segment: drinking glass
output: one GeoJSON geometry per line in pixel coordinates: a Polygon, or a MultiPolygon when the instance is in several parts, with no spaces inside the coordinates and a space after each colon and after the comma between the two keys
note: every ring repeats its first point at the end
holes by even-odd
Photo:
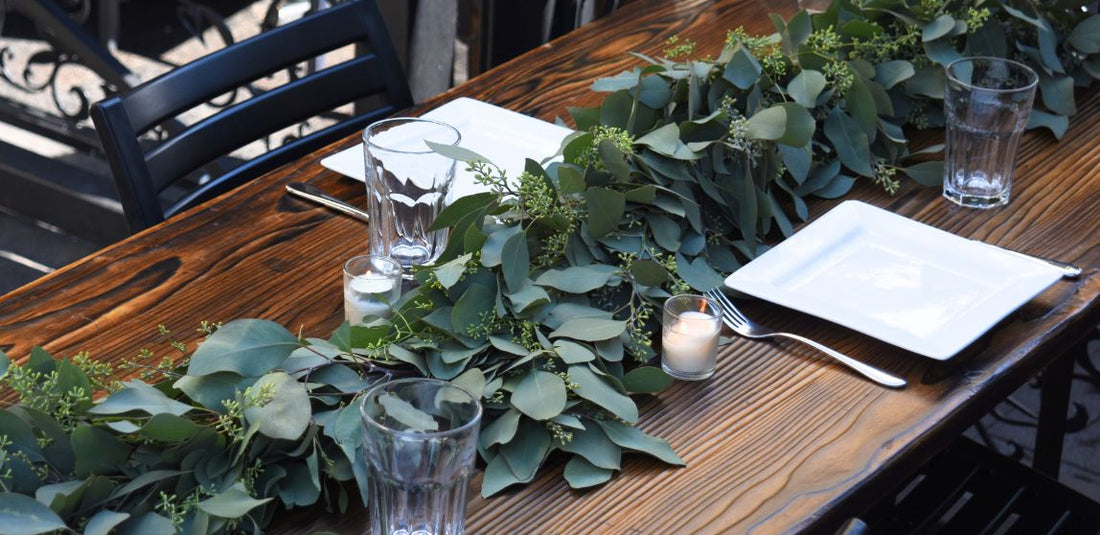
{"type": "Polygon", "coordinates": [[[1005,205],[1009,200],[1017,150],[1021,136],[1027,125],[1038,81],[1038,75],[1027,66],[1008,59],[978,57],[959,59],[948,65],[945,101],[946,121],[946,157],[943,196],[965,207],[988,208],[1005,205]]]}
{"type": "Polygon", "coordinates": [[[445,248],[448,235],[447,229],[429,231],[430,227],[447,202],[455,171],[455,160],[434,152],[425,142],[456,146],[462,137],[454,127],[438,121],[418,118],[393,118],[370,124],[363,133],[370,236],[370,250],[372,254],[392,257],[405,267],[430,264],[436,260],[445,248]]]}
{"type": "Polygon", "coordinates": [[[364,323],[375,317],[388,317],[392,311],[392,306],[401,295],[402,267],[391,258],[385,256],[369,255],[360,255],[346,261],[343,268],[343,280],[345,320],[354,325],[364,323]]]}
{"type": "Polygon", "coordinates": [[[665,372],[676,378],[684,380],[702,380],[710,377],[715,373],[718,341],[721,325],[721,310],[717,302],[703,296],[682,294],[667,299],[663,307],[662,324],[662,367],[665,372]]]}
{"type": "Polygon", "coordinates": [[[413,378],[392,381],[378,386],[369,391],[360,406],[363,422],[363,436],[369,469],[369,502],[373,535],[461,535],[464,531],[466,494],[476,455],[478,434],[482,410],[477,396],[452,383],[428,378],[413,378]]]}

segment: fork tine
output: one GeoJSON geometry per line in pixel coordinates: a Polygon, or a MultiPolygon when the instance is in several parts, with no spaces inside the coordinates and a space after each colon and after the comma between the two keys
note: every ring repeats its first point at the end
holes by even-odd
{"type": "Polygon", "coordinates": [[[729,300],[719,289],[716,288],[705,292],[705,295],[718,302],[722,311],[722,317],[724,322],[732,328],[736,329],[741,324],[745,323],[740,315],[729,300]]]}

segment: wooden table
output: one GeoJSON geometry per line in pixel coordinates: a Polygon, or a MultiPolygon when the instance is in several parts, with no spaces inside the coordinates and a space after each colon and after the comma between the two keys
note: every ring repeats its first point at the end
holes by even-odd
{"type": "MultiPolygon", "coordinates": [[[[1058,282],[959,355],[946,362],[932,361],[825,322],[762,303],[748,312],[773,326],[790,328],[906,378],[911,386],[898,391],[881,388],[800,346],[737,340],[723,351],[715,379],[699,383],[680,383],[643,404],[640,428],[666,438],[687,462],[687,468],[673,469],[642,457],[627,457],[623,472],[603,487],[581,492],[569,490],[560,477],[560,464],[523,489],[486,501],[474,497],[467,512],[470,533],[639,533],[766,532],[832,529],[919,466],[999,401],[1079,341],[1100,322],[1100,134],[1100,92],[1079,101],[1079,112],[1066,138],[1057,143],[1046,134],[1029,133],[1024,140],[1011,204],[1003,210],[960,210],[941,198],[939,189],[907,185],[893,198],[871,185],[857,186],[851,196],[957,234],[1030,253],[1073,261],[1087,269],[1081,280],[1058,282]]],[[[155,332],[159,322],[189,341],[201,320],[222,321],[238,317],[266,317],[309,335],[325,336],[342,321],[341,260],[366,249],[366,230],[360,223],[284,195],[284,183],[305,180],[363,206],[363,186],[321,168],[319,158],[356,141],[350,138],[173,220],[102,251],[0,299],[0,349],[24,359],[35,342],[60,356],[87,349],[100,359],[117,362],[146,347],[164,355],[172,351],[155,332]]],[[[472,96],[548,120],[566,116],[567,105],[594,105],[601,97],[587,90],[592,80],[639,64],[625,52],[658,53],[672,34],[698,41],[701,52],[717,51],[727,29],[743,25],[751,32],[770,32],[765,1],[642,0],[434,99],[415,113],[459,96],[472,96]]],[[[359,532],[367,514],[357,507],[350,515],[294,515],[277,521],[276,530],[359,532]]],[[[836,203],[812,204],[812,217],[818,217],[836,203]]]]}

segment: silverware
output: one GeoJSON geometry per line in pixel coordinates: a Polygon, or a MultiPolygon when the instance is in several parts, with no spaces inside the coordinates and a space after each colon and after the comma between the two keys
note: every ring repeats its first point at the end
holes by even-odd
{"type": "Polygon", "coordinates": [[[369,216],[366,212],[346,202],[331,196],[318,188],[310,184],[299,182],[293,182],[286,185],[286,190],[291,194],[317,203],[341,213],[361,220],[365,222],[369,222],[369,216]]]}
{"type": "Polygon", "coordinates": [[[1083,271],[1080,267],[1073,264],[1045,257],[1023,253],[1001,247],[978,240],[971,240],[988,246],[993,247],[1016,256],[1046,263],[1059,269],[1062,271],[1062,277],[1068,279],[1075,279],[1079,277],[1083,271]]]}
{"type": "Polygon", "coordinates": [[[750,320],[736,308],[733,304],[718,288],[705,292],[707,296],[719,302],[722,310],[722,316],[724,323],[737,333],[745,337],[754,339],[774,337],[783,337],[799,341],[811,346],[832,357],[873,381],[885,386],[893,388],[900,388],[906,385],[905,380],[861,362],[807,338],[790,333],[774,331],[750,320]]]}

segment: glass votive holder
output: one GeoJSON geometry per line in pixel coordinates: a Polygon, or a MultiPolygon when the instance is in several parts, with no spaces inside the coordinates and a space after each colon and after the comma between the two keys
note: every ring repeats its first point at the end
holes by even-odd
{"type": "Polygon", "coordinates": [[[675,378],[683,380],[702,380],[710,377],[715,373],[718,343],[721,326],[721,309],[717,302],[702,296],[682,294],[669,298],[663,306],[662,337],[662,367],[664,371],[675,378]]]}
{"type": "Polygon", "coordinates": [[[375,318],[387,318],[392,312],[392,306],[401,296],[402,266],[390,257],[374,255],[361,255],[349,259],[343,266],[343,283],[345,320],[354,325],[365,323],[375,318]]]}

